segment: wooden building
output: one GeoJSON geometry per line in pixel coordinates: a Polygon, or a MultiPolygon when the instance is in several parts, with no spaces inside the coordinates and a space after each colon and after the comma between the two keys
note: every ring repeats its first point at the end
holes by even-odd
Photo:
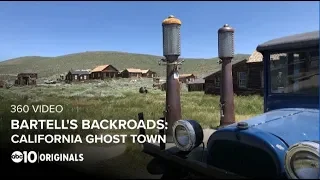
{"type": "Polygon", "coordinates": [[[145,70],[142,70],[142,77],[144,77],[151,78],[156,77],[157,73],[156,75],[156,72],[152,71],[149,69],[145,70]]]}
{"type": "Polygon", "coordinates": [[[179,77],[179,81],[183,83],[193,82],[196,78],[197,77],[193,74],[180,74],[179,77]]]}
{"type": "Polygon", "coordinates": [[[90,71],[88,70],[70,70],[67,74],[65,78],[65,79],[67,82],[76,81],[85,81],[90,79],[90,71]]]}
{"type": "Polygon", "coordinates": [[[142,77],[142,71],[141,69],[131,68],[126,68],[128,69],[124,69],[121,74],[122,78],[138,78],[142,77]]]}
{"type": "Polygon", "coordinates": [[[246,62],[248,70],[248,87],[252,90],[250,91],[255,91],[263,93],[264,82],[263,77],[263,58],[262,54],[256,51],[255,50],[246,62]]]}
{"type": "Polygon", "coordinates": [[[91,71],[91,75],[90,78],[93,79],[98,79],[113,78],[118,77],[118,74],[119,72],[114,66],[110,65],[101,65],[96,67],[91,71]]]}
{"type": "Polygon", "coordinates": [[[37,83],[38,74],[34,72],[22,72],[24,73],[19,73],[17,76],[17,80],[15,82],[16,85],[36,85],[37,83]]]}
{"type": "MultiPolygon", "coordinates": [[[[255,51],[249,58],[238,61],[233,62],[232,68],[233,82],[233,87],[234,93],[239,95],[258,94],[263,94],[263,69],[262,56],[259,52],[255,51]]],[[[205,94],[214,94],[219,95],[220,93],[221,73],[221,69],[220,69],[207,76],[204,78],[205,82],[204,88],[205,94]]]]}
{"type": "Polygon", "coordinates": [[[200,79],[196,79],[192,82],[187,83],[187,87],[189,92],[194,91],[204,91],[205,80],[202,78],[198,78],[200,79]]]}

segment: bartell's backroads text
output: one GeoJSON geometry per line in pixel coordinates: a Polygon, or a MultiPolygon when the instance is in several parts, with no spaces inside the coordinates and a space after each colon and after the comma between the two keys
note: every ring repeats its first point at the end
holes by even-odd
{"type": "MultiPolygon", "coordinates": [[[[72,144],[77,143],[83,143],[85,142],[90,144],[95,143],[125,143],[128,138],[134,143],[143,143],[147,142],[152,143],[166,142],[166,136],[154,135],[150,135],[126,134],[90,134],[84,135],[71,133],[73,131],[80,128],[83,130],[124,130],[128,129],[133,130],[137,130],[141,128],[148,129],[167,129],[167,123],[162,120],[146,120],[146,121],[130,119],[131,120],[106,120],[108,119],[97,120],[81,119],[83,120],[71,119],[11,119],[11,130],[30,130],[30,134],[26,134],[14,133],[11,137],[11,143],[25,143],[29,144],[46,143],[50,144],[53,143],[68,143],[72,144]],[[35,130],[71,130],[69,134],[34,134],[35,130]]],[[[63,105],[11,105],[11,113],[29,113],[31,110],[35,113],[63,113],[63,105]]]]}

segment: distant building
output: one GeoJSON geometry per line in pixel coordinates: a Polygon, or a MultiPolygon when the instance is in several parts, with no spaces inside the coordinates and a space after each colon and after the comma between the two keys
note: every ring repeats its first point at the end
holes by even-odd
{"type": "Polygon", "coordinates": [[[22,72],[24,73],[19,73],[17,76],[17,80],[15,82],[16,85],[36,85],[37,83],[38,74],[34,72],[22,72]]]}
{"type": "Polygon", "coordinates": [[[90,79],[90,71],[88,70],[72,70],[68,72],[65,78],[65,80],[70,82],[71,81],[85,81],[90,79]]]}
{"type": "Polygon", "coordinates": [[[179,77],[179,81],[183,83],[187,83],[192,82],[196,79],[196,76],[193,74],[180,74],[179,77]]]}
{"type": "Polygon", "coordinates": [[[205,80],[201,78],[197,79],[194,80],[194,81],[187,83],[187,87],[189,92],[192,91],[204,91],[204,88],[205,80]]]}
{"type": "Polygon", "coordinates": [[[152,71],[149,69],[147,70],[142,70],[142,77],[152,78],[157,76],[156,72],[152,71]]]}
{"type": "Polygon", "coordinates": [[[98,79],[113,78],[118,77],[118,72],[119,74],[118,68],[117,70],[114,66],[110,65],[102,65],[95,67],[91,72],[91,79],[98,79]]]}
{"type": "Polygon", "coordinates": [[[141,69],[131,68],[126,68],[128,69],[124,69],[121,74],[122,76],[122,78],[137,78],[142,77],[142,71],[141,69]]]}

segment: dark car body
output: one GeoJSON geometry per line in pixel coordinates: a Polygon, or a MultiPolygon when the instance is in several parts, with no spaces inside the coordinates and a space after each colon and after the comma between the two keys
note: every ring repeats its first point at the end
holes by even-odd
{"type": "Polygon", "coordinates": [[[289,147],[297,143],[304,141],[319,141],[319,31],[310,32],[276,39],[267,42],[258,46],[257,50],[263,55],[264,61],[264,113],[249,119],[245,121],[245,127],[241,126],[237,123],[226,126],[212,133],[209,138],[206,147],[198,147],[189,152],[182,152],[175,146],[160,151],[159,146],[147,143],[143,144],[143,151],[155,157],[155,158],[149,165],[149,173],[156,173],[156,166],[160,167],[158,173],[166,174],[168,172],[172,173],[179,172],[176,177],[180,178],[184,177],[188,174],[194,174],[199,177],[222,178],[287,178],[284,166],[285,156],[289,147]],[[275,86],[279,73],[285,74],[287,86],[275,86]],[[286,63],[275,62],[271,57],[279,57],[284,55],[286,63]],[[303,66],[297,66],[297,62],[304,62],[303,66]],[[308,61],[303,59],[304,56],[308,61]],[[273,65],[277,63],[281,65],[273,65]]]}

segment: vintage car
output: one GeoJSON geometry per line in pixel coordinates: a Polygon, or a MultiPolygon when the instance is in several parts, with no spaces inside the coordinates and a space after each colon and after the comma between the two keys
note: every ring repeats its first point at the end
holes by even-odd
{"type": "Polygon", "coordinates": [[[264,71],[264,113],[244,121],[225,126],[213,132],[208,139],[206,146],[202,145],[205,138],[204,131],[196,120],[178,120],[173,127],[174,143],[167,143],[166,148],[162,150],[159,145],[147,143],[142,144],[143,152],[154,157],[147,167],[150,174],[161,174],[163,178],[220,178],[272,178],[303,179],[307,178],[316,179],[320,178],[319,171],[319,31],[315,31],[271,40],[258,46],[257,51],[263,55],[264,71]]]}

